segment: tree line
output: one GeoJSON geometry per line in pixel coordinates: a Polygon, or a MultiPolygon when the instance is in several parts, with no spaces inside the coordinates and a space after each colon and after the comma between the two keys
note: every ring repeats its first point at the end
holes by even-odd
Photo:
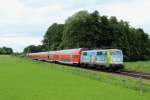
{"type": "Polygon", "coordinates": [[[13,52],[12,48],[7,47],[4,47],[0,48],[0,55],[3,55],[12,54],[13,52]]]}
{"type": "Polygon", "coordinates": [[[149,60],[150,58],[150,39],[148,34],[143,31],[143,30],[144,29],[131,27],[127,21],[119,20],[114,16],[109,17],[102,15],[100,15],[98,11],[93,11],[95,12],[90,13],[87,11],[79,11],[67,19],[64,24],[53,23],[48,29],[44,36],[44,38],[42,42],[44,44],[37,46],[32,45],[25,48],[24,51],[25,53],[30,52],[35,52],[53,50],[67,49],[74,48],[86,48],[90,49],[103,48],[113,48],[122,49],[124,54],[125,60],[128,61],[145,60],[149,60]]]}

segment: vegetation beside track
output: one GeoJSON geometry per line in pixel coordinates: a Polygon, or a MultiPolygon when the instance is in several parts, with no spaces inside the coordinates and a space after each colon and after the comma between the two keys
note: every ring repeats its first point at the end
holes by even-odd
{"type": "Polygon", "coordinates": [[[129,71],[134,71],[138,72],[149,73],[150,75],[150,61],[139,61],[135,62],[126,62],[125,65],[125,69],[129,71]]]}
{"type": "Polygon", "coordinates": [[[140,80],[136,80],[131,78],[120,76],[105,73],[92,71],[78,68],[71,67],[67,67],[63,65],[45,63],[36,61],[34,61],[24,58],[20,58],[8,56],[0,56],[0,81],[1,79],[0,86],[0,100],[71,100],[96,100],[100,99],[107,100],[112,100],[112,98],[116,100],[130,100],[128,99],[137,100],[149,100],[150,96],[150,82],[148,81],[143,80],[142,83],[144,85],[139,85],[141,84],[140,80]],[[142,86],[141,90],[144,92],[140,93],[140,91],[140,86],[142,86]]]}

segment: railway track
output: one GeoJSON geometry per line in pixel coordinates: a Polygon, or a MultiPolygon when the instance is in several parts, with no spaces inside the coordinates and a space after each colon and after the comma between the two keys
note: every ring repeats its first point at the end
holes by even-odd
{"type": "Polygon", "coordinates": [[[143,79],[150,80],[150,74],[146,73],[139,72],[131,71],[122,70],[113,72],[108,72],[108,71],[95,68],[91,67],[93,68],[89,67],[84,68],[86,67],[83,67],[79,66],[81,67],[77,66],[73,66],[75,67],[82,68],[82,69],[86,69],[95,71],[102,72],[110,73],[120,75],[131,77],[135,78],[139,78],[143,79]]]}
{"type": "MultiPolygon", "coordinates": [[[[139,78],[143,79],[150,80],[150,74],[140,72],[130,71],[122,70],[113,72],[109,72],[105,70],[99,69],[98,69],[95,67],[86,67],[75,65],[71,65],[60,63],[55,63],[57,64],[66,65],[67,66],[78,67],[79,68],[91,70],[99,72],[103,72],[115,74],[120,75],[131,77],[135,78],[139,78]]],[[[47,62],[49,61],[44,61],[47,62]]]]}
{"type": "Polygon", "coordinates": [[[123,70],[121,71],[117,71],[116,74],[127,76],[137,78],[145,79],[150,80],[150,74],[138,72],[130,71],[123,70]]]}
{"type": "Polygon", "coordinates": [[[79,66],[81,67],[77,66],[74,66],[76,67],[80,67],[79,68],[91,70],[96,71],[97,71],[101,72],[99,71],[103,72],[115,74],[120,75],[131,77],[135,78],[139,78],[143,79],[150,80],[150,74],[146,73],[139,72],[131,71],[123,70],[112,72],[111,72],[104,70],[94,68],[86,67],[87,68],[83,67],[79,66]]]}

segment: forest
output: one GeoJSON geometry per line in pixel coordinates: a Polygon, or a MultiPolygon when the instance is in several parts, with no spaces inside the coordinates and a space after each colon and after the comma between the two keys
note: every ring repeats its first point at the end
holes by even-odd
{"type": "Polygon", "coordinates": [[[129,22],[123,20],[119,20],[114,16],[109,17],[104,15],[102,15],[97,11],[96,11],[89,13],[88,11],[84,10],[85,11],[80,11],[76,13],[68,18],[66,20],[64,24],[54,23],[49,27],[44,36],[42,41],[42,45],[38,45],[38,46],[31,45],[25,48],[24,49],[24,53],[26,53],[33,52],[31,53],[37,52],[66,49],[77,48],[99,49],[114,48],[123,50],[124,57],[125,61],[149,60],[150,58],[150,37],[147,32],[146,34],[143,29],[139,28],[135,28],[131,26],[130,26],[129,22]]]}
{"type": "Polygon", "coordinates": [[[12,48],[7,47],[4,47],[0,48],[0,55],[3,55],[12,54],[13,52],[12,48]]]}

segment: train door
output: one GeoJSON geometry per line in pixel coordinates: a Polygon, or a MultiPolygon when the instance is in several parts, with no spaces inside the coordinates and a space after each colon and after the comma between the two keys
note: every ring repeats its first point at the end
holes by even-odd
{"type": "Polygon", "coordinates": [[[87,52],[82,52],[81,57],[81,63],[85,63],[89,62],[89,56],[88,58],[87,52]]]}
{"type": "Polygon", "coordinates": [[[80,61],[80,55],[78,54],[73,54],[72,57],[72,62],[75,63],[79,63],[80,61]]]}
{"type": "Polygon", "coordinates": [[[92,51],[88,53],[89,61],[90,64],[95,64],[96,62],[96,52],[94,51],[92,51]]]}

